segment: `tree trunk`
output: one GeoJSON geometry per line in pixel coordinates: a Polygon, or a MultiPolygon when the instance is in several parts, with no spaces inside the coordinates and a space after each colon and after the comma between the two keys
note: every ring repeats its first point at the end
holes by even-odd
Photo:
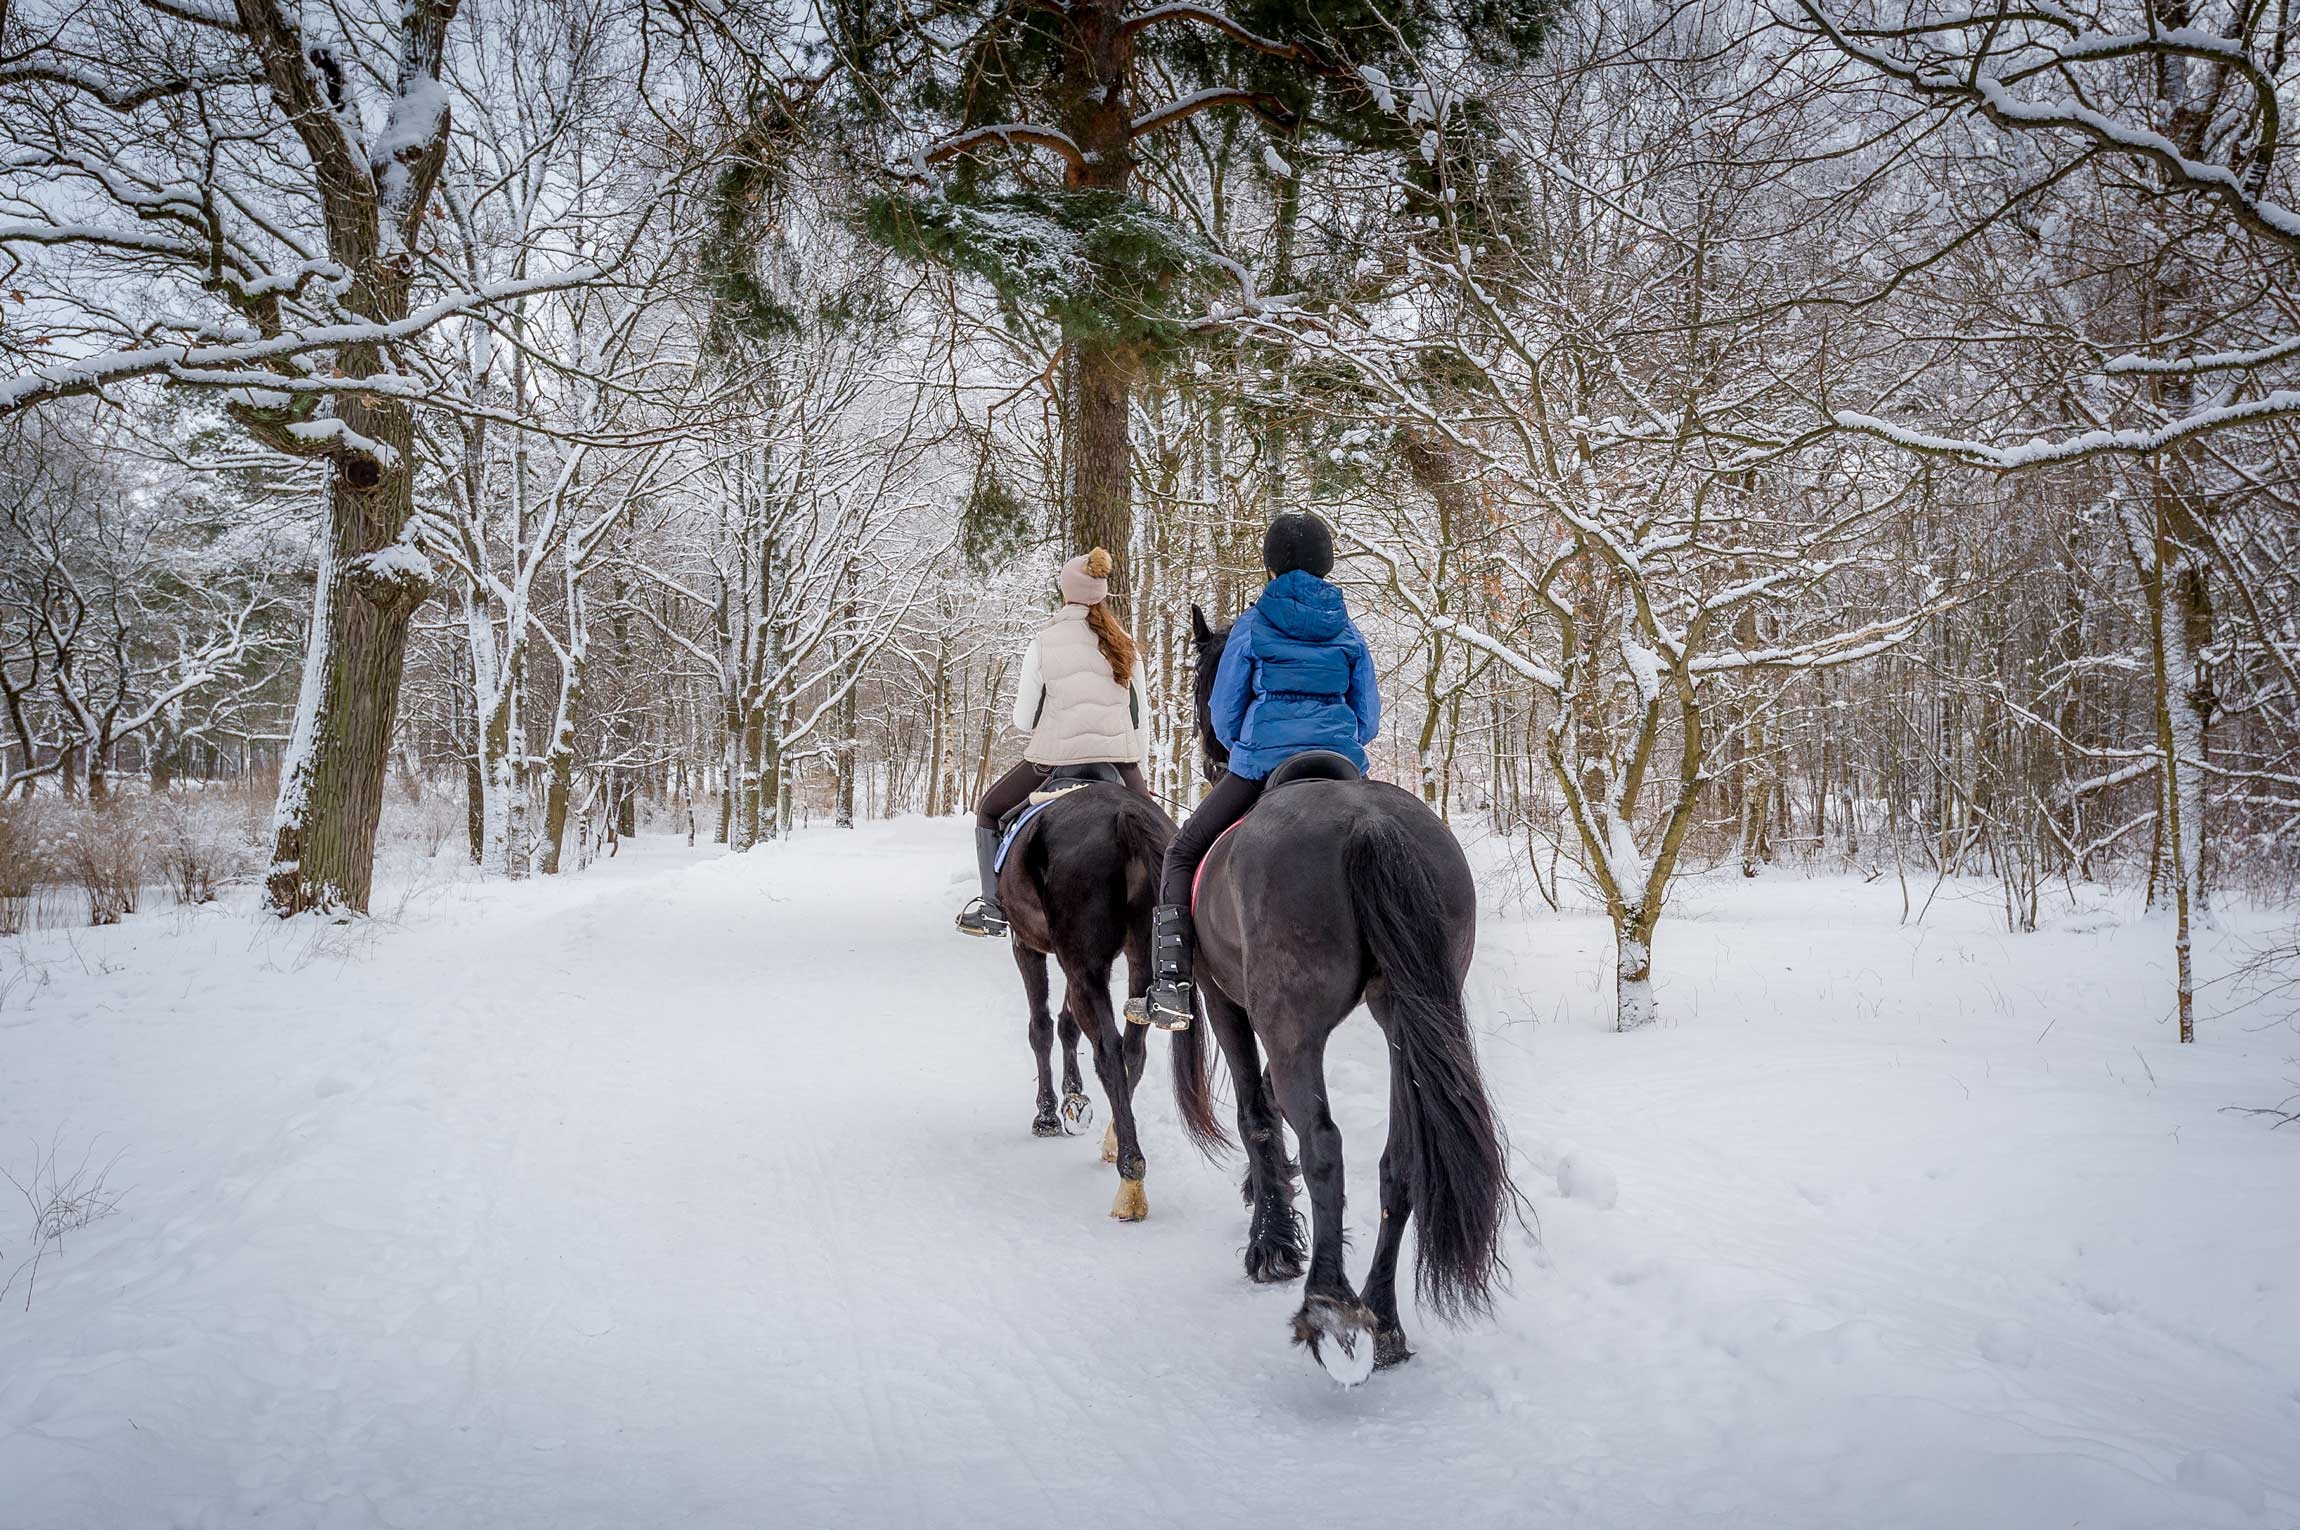
{"type": "Polygon", "coordinates": [[[837,715],[838,739],[836,761],[836,787],[834,821],[836,827],[852,829],[855,823],[857,747],[855,739],[857,686],[851,686],[839,704],[837,715]]]}
{"type": "Polygon", "coordinates": [[[481,740],[484,833],[482,867],[488,874],[513,879],[523,879],[529,868],[529,834],[524,730],[517,703],[520,688],[515,670],[502,698],[489,707],[482,721],[481,740]]]}
{"type": "Polygon", "coordinates": [[[465,611],[474,680],[473,705],[480,804],[479,864],[486,875],[517,879],[528,872],[526,739],[521,704],[524,687],[524,663],[519,634],[508,627],[500,642],[513,645],[507,652],[500,648],[484,598],[475,589],[465,611]]]}
{"type": "MultiPolygon", "coordinates": [[[[612,618],[610,632],[613,646],[611,676],[628,676],[632,658],[629,593],[624,575],[617,569],[611,573],[612,618]]],[[[617,766],[609,778],[611,818],[617,839],[627,839],[636,834],[636,798],[645,777],[637,770],[617,766]]],[[[627,706],[616,711],[605,752],[610,759],[628,759],[634,739],[627,706]]]]}
{"type": "Polygon", "coordinates": [[[1415,753],[1419,792],[1424,802],[1434,809],[1438,806],[1440,797],[1437,766],[1434,753],[1442,715],[1439,676],[1443,658],[1442,639],[1433,634],[1426,641],[1428,660],[1423,671],[1423,715],[1415,753]]]}
{"type": "Polygon", "coordinates": [[[1620,908],[1615,914],[1617,941],[1617,1001],[1616,1030],[1626,1032],[1653,1024],[1657,1017],[1657,1008],[1651,985],[1651,922],[1638,912],[1620,908]]]}
{"type": "MultiPolygon", "coordinates": [[[[993,661],[989,670],[981,715],[982,721],[972,795],[973,800],[978,801],[986,794],[991,783],[995,748],[1001,722],[998,703],[1003,681],[1004,660],[993,661]]],[[[1147,728],[1150,719],[1143,719],[1147,728]]]]}
{"type": "Polygon", "coordinates": [[[1131,623],[1127,553],[1131,537],[1131,463],[1129,425],[1130,392],[1139,372],[1139,362],[1127,348],[1075,341],[1069,373],[1069,451],[1071,479],[1068,532],[1073,553],[1100,546],[1112,553],[1111,599],[1122,619],[1131,623]]]}
{"type": "Polygon", "coordinates": [[[776,728],[778,761],[777,770],[776,821],[780,832],[787,834],[796,826],[795,777],[788,754],[788,740],[797,721],[792,701],[786,695],[779,713],[776,728]]]}
{"type": "Polygon", "coordinates": [[[730,819],[729,844],[731,849],[745,852],[758,842],[760,826],[759,798],[762,732],[762,713],[759,704],[751,703],[742,708],[739,735],[739,776],[729,785],[734,804],[730,819]]]}
{"type": "Polygon", "coordinates": [[[546,754],[545,816],[540,869],[546,876],[560,873],[571,794],[576,732],[590,652],[587,600],[576,563],[570,558],[565,567],[567,642],[558,656],[560,679],[551,735],[546,754]]]}
{"type": "MultiPolygon", "coordinates": [[[[326,520],[298,707],[275,812],[273,860],[266,879],[267,905],[284,916],[308,911],[367,910],[372,887],[374,856],[411,616],[430,590],[428,573],[415,559],[378,557],[396,545],[412,513],[412,428],[404,406],[359,396],[340,397],[336,412],[351,432],[394,449],[398,465],[383,467],[363,455],[331,460],[326,520]]],[[[350,376],[370,375],[380,367],[370,348],[346,347],[337,365],[350,376]]]]}
{"type": "MultiPolygon", "coordinates": [[[[1073,333],[1065,336],[1070,352],[1066,422],[1070,485],[1067,525],[1073,553],[1100,546],[1112,553],[1111,600],[1120,618],[1132,624],[1128,554],[1131,538],[1130,394],[1141,370],[1141,360],[1129,346],[1073,333]]],[[[1131,181],[1131,108],[1127,91],[1133,55],[1132,37],[1123,26],[1124,0],[1078,0],[1067,8],[1070,23],[1063,62],[1062,126],[1086,157],[1067,177],[1074,188],[1128,193],[1131,181]]]]}
{"type": "Polygon", "coordinates": [[[466,822],[469,858],[474,866],[483,863],[485,848],[485,787],[475,727],[469,738],[464,740],[463,759],[466,793],[466,822]]]}
{"type": "Polygon", "coordinates": [[[2193,1042],[2192,899],[2193,862],[2197,853],[2193,793],[2183,778],[2189,775],[2186,756],[2198,744],[2192,730],[2193,720],[2173,687],[2185,657],[2185,634],[2176,611],[2169,610],[2166,589],[2171,573],[2167,533],[2159,519],[2153,540],[2153,559],[2143,583],[2148,613],[2156,697],[2157,742],[2162,759],[2160,798],[2162,834],[2175,915],[2176,1007],[2179,1042],[2193,1042]]]}
{"type": "Polygon", "coordinates": [[[552,740],[547,755],[543,836],[539,871],[546,876],[560,873],[572,784],[572,764],[575,754],[576,709],[580,701],[581,676],[572,655],[564,663],[552,740]]]}
{"type": "Polygon", "coordinates": [[[107,741],[92,741],[88,747],[86,781],[88,802],[93,806],[109,799],[112,794],[110,782],[111,772],[111,744],[107,741]]]}
{"type": "MultiPolygon", "coordinates": [[[[2177,888],[2181,1040],[2190,1041],[2189,922],[2209,912],[2203,878],[2206,857],[2205,763],[2216,700],[2206,663],[2214,633],[2205,524],[2212,512],[2196,447],[2182,442],[2149,457],[2152,520],[2149,555],[2155,588],[2149,595],[2160,741],[2165,755],[2163,832],[2177,888]]],[[[2188,155],[2200,154],[2211,121],[2211,87],[2200,83],[2190,59],[2166,56],[2157,62],[2155,85],[2162,128],[2188,155]]],[[[2151,337],[2189,334],[2198,323],[2199,270],[2182,244],[2159,246],[2146,318],[2151,337]]],[[[2166,418],[2180,419],[2195,407],[2194,377],[2177,373],[2150,380],[2155,406],[2166,418]]],[[[2190,25],[2195,9],[2185,0],[2151,0],[2150,23],[2176,29],[2190,25]]]]}
{"type": "Polygon", "coordinates": [[[784,818],[785,775],[783,754],[781,705],[779,699],[771,699],[760,707],[757,715],[759,768],[755,801],[756,838],[769,840],[779,837],[785,827],[784,818]]]}
{"type": "MultiPolygon", "coordinates": [[[[855,820],[858,700],[861,683],[859,675],[852,671],[854,639],[846,639],[839,672],[846,677],[846,688],[834,710],[834,725],[836,729],[835,756],[834,826],[853,829],[855,820]]],[[[858,614],[852,595],[854,572],[851,563],[841,586],[848,592],[840,613],[842,626],[850,635],[855,629],[858,614]]]]}
{"type": "Polygon", "coordinates": [[[153,733],[148,754],[148,768],[149,790],[154,796],[166,794],[173,786],[177,772],[179,747],[173,734],[163,724],[153,733]]]}
{"type": "Polygon", "coordinates": [[[1456,758],[1460,737],[1460,715],[1464,686],[1456,686],[1446,700],[1446,722],[1443,751],[1439,763],[1440,792],[1437,806],[1440,816],[1451,820],[1451,790],[1454,783],[1456,758]]]}
{"type": "Polygon", "coordinates": [[[931,730],[925,764],[927,775],[924,811],[927,816],[939,816],[946,810],[944,802],[946,717],[948,700],[947,647],[938,645],[935,670],[931,690],[932,703],[931,730]]]}
{"type": "Polygon", "coordinates": [[[715,839],[733,849],[747,849],[747,843],[739,843],[739,830],[741,782],[748,764],[744,754],[744,712],[736,680],[728,680],[722,689],[723,734],[720,802],[715,839]]]}
{"type": "Polygon", "coordinates": [[[564,841],[571,787],[572,748],[560,749],[555,744],[546,761],[544,823],[537,870],[544,875],[556,875],[561,871],[564,841]]]}

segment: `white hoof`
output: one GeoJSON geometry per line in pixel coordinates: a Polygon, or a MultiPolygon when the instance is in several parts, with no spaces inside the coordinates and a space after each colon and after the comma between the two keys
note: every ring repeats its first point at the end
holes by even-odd
{"type": "Polygon", "coordinates": [[[1361,1385],[1371,1377],[1375,1369],[1374,1343],[1372,1334],[1360,1333],[1348,1338],[1337,1336],[1316,1346],[1314,1352],[1321,1366],[1332,1379],[1346,1388],[1361,1385]]]}
{"type": "Polygon", "coordinates": [[[1081,1093],[1065,1096],[1060,1106],[1060,1117],[1063,1133],[1070,1136],[1081,1135],[1089,1129],[1094,1116],[1094,1108],[1089,1097],[1081,1093]]]}
{"type": "Polygon", "coordinates": [[[1107,1125],[1101,1154],[1103,1163],[1116,1164],[1118,1155],[1118,1147],[1114,1123],[1107,1125]]]}

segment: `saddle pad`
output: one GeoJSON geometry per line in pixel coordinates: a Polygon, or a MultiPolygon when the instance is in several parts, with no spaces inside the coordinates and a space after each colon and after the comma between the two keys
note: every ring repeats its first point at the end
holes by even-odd
{"type": "Polygon", "coordinates": [[[1246,817],[1242,817],[1221,832],[1208,847],[1206,854],[1200,860],[1193,874],[1191,890],[1191,909],[1194,916],[1197,906],[1200,889],[1207,866],[1213,857],[1215,850],[1251,816],[1250,811],[1246,817]]]}
{"type": "Polygon", "coordinates": [[[1009,852],[1025,826],[1041,811],[1070,792],[1093,783],[1084,779],[1050,785],[1032,793],[1024,806],[1008,819],[1003,827],[1001,840],[993,859],[993,872],[1002,871],[1009,852]]]}

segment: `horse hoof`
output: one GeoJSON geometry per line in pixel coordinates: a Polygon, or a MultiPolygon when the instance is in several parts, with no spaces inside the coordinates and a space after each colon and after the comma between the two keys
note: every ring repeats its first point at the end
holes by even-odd
{"type": "Polygon", "coordinates": [[[1064,1125],[1054,1112],[1048,1111],[1035,1116],[1032,1125],[1032,1132],[1034,1136],[1045,1138],[1059,1137],[1065,1134],[1064,1125]]]}
{"type": "Polygon", "coordinates": [[[1414,1358],[1414,1353],[1408,1346],[1402,1330],[1381,1330],[1376,1333],[1374,1346],[1375,1366],[1376,1370],[1385,1370],[1402,1364],[1414,1358]]]}
{"type": "Polygon", "coordinates": [[[1059,1129],[1063,1134],[1073,1136],[1083,1134],[1090,1126],[1094,1112],[1090,1098],[1081,1093],[1074,1093],[1064,1096],[1060,1111],[1061,1121],[1059,1129]]]}
{"type": "Polygon", "coordinates": [[[1136,1222],[1146,1219],[1149,1209],[1143,1183],[1138,1179],[1122,1179],[1110,1214],[1115,1219],[1126,1222],[1136,1222]]]}
{"type": "Polygon", "coordinates": [[[1287,1284],[1302,1278],[1304,1267],[1301,1251],[1285,1246],[1272,1247],[1249,1245],[1244,1256],[1245,1272],[1250,1280],[1259,1284],[1287,1284]]]}
{"type": "Polygon", "coordinates": [[[1102,1149],[1102,1161],[1107,1164],[1117,1164],[1118,1149],[1114,1123],[1107,1126],[1102,1149]]]}
{"type": "Polygon", "coordinates": [[[1375,1319],[1366,1307],[1321,1295],[1308,1298],[1294,1319],[1294,1341],[1307,1346],[1316,1360],[1331,1378],[1347,1388],[1361,1384],[1372,1375],[1376,1365],[1375,1319]]]}

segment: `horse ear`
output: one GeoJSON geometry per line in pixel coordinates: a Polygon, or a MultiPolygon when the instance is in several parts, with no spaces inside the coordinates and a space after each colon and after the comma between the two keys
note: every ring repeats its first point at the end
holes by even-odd
{"type": "Polygon", "coordinates": [[[1193,640],[1201,645],[1213,637],[1213,632],[1207,621],[1204,612],[1198,604],[1192,603],[1190,609],[1193,640]]]}

